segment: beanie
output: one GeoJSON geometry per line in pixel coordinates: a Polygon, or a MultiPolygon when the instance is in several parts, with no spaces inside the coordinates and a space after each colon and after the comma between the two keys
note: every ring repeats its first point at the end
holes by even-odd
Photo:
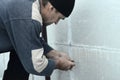
{"type": "Polygon", "coordinates": [[[68,17],[71,13],[73,9],[75,2],[75,0],[49,0],[49,1],[53,6],[53,7],[66,17],[68,17]]]}

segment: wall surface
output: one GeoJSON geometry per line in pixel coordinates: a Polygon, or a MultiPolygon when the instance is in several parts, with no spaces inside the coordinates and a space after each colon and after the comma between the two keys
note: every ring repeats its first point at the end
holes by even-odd
{"type": "MultiPolygon", "coordinates": [[[[51,46],[56,49],[60,51],[66,52],[71,58],[75,60],[76,66],[70,71],[62,71],[58,70],[54,71],[54,72],[51,77],[52,79],[50,80],[120,80],[120,76],[119,78],[120,72],[120,0],[76,0],[74,11],[72,12],[71,16],[63,21],[60,21],[57,26],[55,25],[50,25],[48,28],[48,41],[51,46]]],[[[0,76],[2,76],[3,71],[5,68],[5,64],[8,59],[3,55],[0,54],[0,64],[4,64],[0,67],[0,76]]],[[[35,76],[31,76],[29,80],[44,80],[44,77],[35,76]]]]}
{"type": "Polygon", "coordinates": [[[0,80],[2,80],[3,73],[7,66],[7,64],[9,57],[9,53],[2,53],[4,54],[0,54],[0,80]]]}
{"type": "Polygon", "coordinates": [[[75,60],[76,66],[72,69],[74,70],[70,71],[66,72],[57,70],[53,73],[52,78],[52,80],[63,80],[64,77],[64,80],[120,80],[120,76],[119,78],[120,72],[120,14],[119,16],[120,10],[120,0],[76,0],[76,2],[74,10],[70,17],[64,21],[61,21],[57,26],[53,25],[49,26],[48,28],[49,44],[56,49],[60,51],[64,51],[65,52],[75,60]]]}

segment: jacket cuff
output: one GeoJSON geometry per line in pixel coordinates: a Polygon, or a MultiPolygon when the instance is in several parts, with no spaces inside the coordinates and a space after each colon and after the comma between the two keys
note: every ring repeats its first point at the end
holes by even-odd
{"type": "Polygon", "coordinates": [[[55,63],[55,61],[51,59],[48,60],[48,64],[47,67],[40,73],[46,76],[50,76],[53,72],[56,66],[55,63]]]}
{"type": "Polygon", "coordinates": [[[46,43],[45,42],[44,49],[44,53],[45,55],[51,51],[52,50],[54,49],[51,47],[46,43]]]}

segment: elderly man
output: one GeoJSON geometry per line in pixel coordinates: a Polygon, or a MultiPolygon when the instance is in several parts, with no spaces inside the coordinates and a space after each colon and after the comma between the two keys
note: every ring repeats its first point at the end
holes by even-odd
{"type": "Polygon", "coordinates": [[[57,24],[60,19],[64,19],[70,15],[72,11],[74,6],[75,0],[1,0],[0,3],[0,53],[8,51],[11,51],[10,59],[7,70],[5,72],[4,76],[4,80],[26,80],[29,78],[19,77],[22,74],[26,75],[28,77],[29,73],[37,75],[50,76],[54,69],[67,70],[71,69],[75,64],[69,57],[69,56],[64,53],[60,52],[57,51],[52,48],[46,43],[45,42],[42,36],[42,28],[43,24],[45,26],[49,25],[53,23],[57,24]],[[19,71],[20,70],[18,69],[23,70],[23,74],[21,70],[21,72],[15,73],[15,71],[19,71]],[[19,76],[15,76],[15,75],[19,74],[19,76]],[[12,75],[14,75],[13,79],[12,76],[12,75]],[[13,70],[13,68],[15,69],[17,70],[13,70]],[[18,60],[18,64],[17,62],[18,60]]]}

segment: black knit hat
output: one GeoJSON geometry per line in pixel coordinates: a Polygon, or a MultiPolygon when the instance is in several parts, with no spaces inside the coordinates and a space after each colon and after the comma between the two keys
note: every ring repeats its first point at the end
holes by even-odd
{"type": "Polygon", "coordinates": [[[73,9],[75,1],[76,0],[49,0],[49,1],[53,6],[55,8],[66,17],[68,17],[71,13],[73,9]]]}

